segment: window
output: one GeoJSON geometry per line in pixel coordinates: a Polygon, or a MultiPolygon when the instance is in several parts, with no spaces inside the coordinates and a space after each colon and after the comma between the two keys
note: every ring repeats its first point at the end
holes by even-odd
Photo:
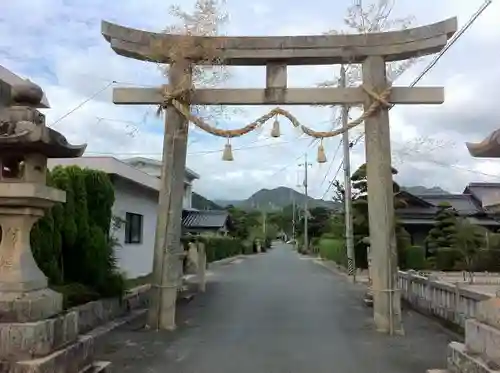
{"type": "Polygon", "coordinates": [[[143,229],[143,215],[132,213],[126,213],[125,236],[125,244],[135,244],[142,243],[143,229]]]}

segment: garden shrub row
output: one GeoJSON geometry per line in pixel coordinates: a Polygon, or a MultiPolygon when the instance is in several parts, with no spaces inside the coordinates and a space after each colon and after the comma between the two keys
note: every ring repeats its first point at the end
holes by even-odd
{"type": "Polygon", "coordinates": [[[66,167],[59,166],[47,173],[47,184],[66,191],[66,203],[56,203],[34,226],[31,233],[31,244],[34,257],[37,263],[49,280],[49,285],[65,295],[65,305],[70,306],[101,297],[122,296],[124,289],[124,279],[117,269],[115,253],[116,241],[109,235],[112,216],[112,208],[114,201],[114,188],[107,174],[99,171],[72,166],[66,167]]]}
{"type": "MultiPolygon", "coordinates": [[[[405,266],[399,268],[403,270],[410,269],[418,270],[431,269],[442,271],[457,271],[468,270],[464,260],[463,255],[459,250],[452,248],[439,248],[435,250],[435,255],[426,259],[425,247],[417,246],[411,246],[405,250],[405,266]]],[[[500,272],[500,251],[491,249],[481,249],[473,261],[471,270],[479,272],[483,271],[496,272],[500,272]]]]}
{"type": "Polygon", "coordinates": [[[190,236],[186,236],[181,239],[185,243],[189,241],[200,241],[205,243],[205,249],[208,263],[239,255],[253,253],[253,249],[251,243],[244,243],[240,238],[213,236],[198,236],[194,237],[190,236]]]}

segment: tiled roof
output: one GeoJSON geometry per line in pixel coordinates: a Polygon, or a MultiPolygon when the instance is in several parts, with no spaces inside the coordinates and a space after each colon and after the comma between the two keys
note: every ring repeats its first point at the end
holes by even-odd
{"type": "Polygon", "coordinates": [[[480,204],[484,207],[484,203],[492,199],[498,199],[500,196],[500,183],[471,183],[465,188],[464,193],[468,193],[474,196],[480,204]]]}
{"type": "Polygon", "coordinates": [[[477,206],[470,194],[458,194],[454,195],[450,194],[451,195],[422,195],[418,197],[422,199],[436,206],[437,206],[441,203],[448,203],[461,215],[470,215],[479,214],[483,213],[482,209],[477,206]]]}
{"type": "Polygon", "coordinates": [[[227,211],[215,210],[200,210],[196,211],[190,210],[183,210],[182,219],[182,224],[183,228],[206,228],[219,229],[224,227],[229,216],[227,211]]]}

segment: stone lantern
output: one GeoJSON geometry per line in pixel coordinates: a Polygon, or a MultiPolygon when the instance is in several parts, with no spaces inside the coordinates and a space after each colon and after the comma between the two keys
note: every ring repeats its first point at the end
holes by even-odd
{"type": "Polygon", "coordinates": [[[0,322],[25,322],[41,320],[52,316],[62,311],[62,295],[48,288],[47,278],[38,267],[33,257],[30,245],[30,232],[35,222],[44,215],[44,211],[58,202],[65,202],[66,192],[46,186],[47,159],[77,157],[83,155],[86,145],[71,146],[62,134],[45,126],[45,116],[36,109],[43,97],[43,89],[28,81],[24,84],[11,87],[0,82],[0,229],[1,233],[0,250],[0,322]]]}

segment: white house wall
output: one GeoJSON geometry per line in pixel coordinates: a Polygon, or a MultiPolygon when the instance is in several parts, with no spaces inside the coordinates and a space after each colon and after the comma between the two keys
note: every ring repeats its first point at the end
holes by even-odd
{"type": "Polygon", "coordinates": [[[124,219],[127,212],[143,215],[143,221],[142,242],[139,244],[125,244],[125,228],[123,223],[120,229],[111,232],[119,241],[120,246],[116,248],[116,253],[118,260],[118,265],[128,278],[133,278],[149,274],[152,270],[155,231],[157,214],[157,192],[147,190],[135,184],[119,178],[113,178],[113,183],[115,187],[115,203],[112,209],[114,215],[124,219]]]}

